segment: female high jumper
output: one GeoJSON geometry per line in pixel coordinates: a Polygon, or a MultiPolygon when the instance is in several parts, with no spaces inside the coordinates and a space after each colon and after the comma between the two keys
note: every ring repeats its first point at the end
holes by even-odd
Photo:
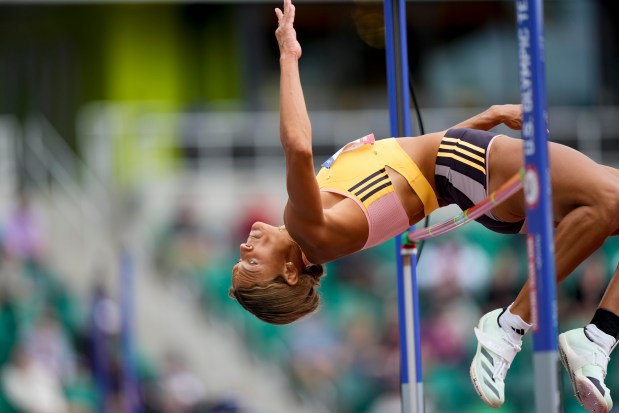
{"type": "MultiPolygon", "coordinates": [[[[277,227],[258,222],[253,225],[246,242],[240,245],[240,259],[232,270],[231,296],[261,320],[275,324],[287,324],[314,311],[319,303],[317,288],[323,271],[322,264],[381,243],[403,232],[440,206],[456,204],[463,210],[482,200],[518,172],[523,165],[523,144],[521,140],[487,131],[502,123],[513,129],[521,127],[521,107],[517,105],[496,105],[448,130],[411,138],[393,138],[374,141],[371,135],[349,144],[325,162],[316,177],[312,154],[312,131],[300,81],[298,62],[303,53],[294,28],[295,7],[290,0],[284,0],[283,11],[275,9],[279,25],[275,33],[280,48],[280,139],[285,156],[288,201],[284,211],[284,226],[277,227]]],[[[600,247],[606,238],[619,233],[619,170],[598,164],[577,151],[563,145],[549,143],[549,156],[555,225],[556,282],[564,280],[575,268],[600,247]]],[[[579,401],[588,411],[607,413],[612,407],[610,392],[604,383],[609,356],[619,337],[619,267],[615,273],[591,321],[587,326],[559,334],[559,350],[579,401]]],[[[521,347],[522,337],[532,327],[529,288],[526,283],[512,304],[484,315],[475,330],[479,345],[470,370],[471,379],[481,399],[493,408],[504,403],[504,379],[514,357],[521,347]]],[[[524,198],[522,190],[477,220],[495,232],[514,234],[526,232],[524,198]]]]}

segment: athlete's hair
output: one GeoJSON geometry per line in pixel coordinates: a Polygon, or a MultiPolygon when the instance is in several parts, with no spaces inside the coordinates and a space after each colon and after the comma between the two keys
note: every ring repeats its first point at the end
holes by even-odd
{"type": "Polygon", "coordinates": [[[290,286],[281,274],[276,276],[272,280],[247,287],[229,288],[229,296],[237,300],[241,306],[261,320],[271,324],[282,325],[291,323],[304,316],[312,313],[319,307],[320,297],[317,290],[320,284],[320,279],[324,273],[324,266],[314,264],[305,267],[296,284],[290,286]]]}

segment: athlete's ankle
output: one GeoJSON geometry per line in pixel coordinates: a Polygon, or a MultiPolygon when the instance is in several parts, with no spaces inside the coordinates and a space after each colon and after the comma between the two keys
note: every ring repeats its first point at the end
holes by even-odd
{"type": "Polygon", "coordinates": [[[594,343],[608,356],[612,351],[618,342],[615,338],[599,329],[595,324],[589,324],[584,328],[585,332],[585,336],[594,343]]]}
{"type": "Polygon", "coordinates": [[[616,314],[604,308],[598,308],[595,313],[590,323],[596,326],[603,332],[608,335],[612,337],[616,340],[619,339],[619,316],[616,314]]]}
{"type": "Polygon", "coordinates": [[[515,314],[510,311],[511,305],[509,307],[505,308],[498,318],[497,321],[500,327],[506,332],[508,336],[513,342],[518,343],[522,340],[523,336],[528,332],[532,325],[525,322],[519,315],[515,314]]]}

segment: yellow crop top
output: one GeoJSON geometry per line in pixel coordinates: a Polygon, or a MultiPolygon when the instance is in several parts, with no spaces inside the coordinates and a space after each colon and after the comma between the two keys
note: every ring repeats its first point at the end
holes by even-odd
{"type": "Polygon", "coordinates": [[[356,200],[367,209],[371,204],[385,195],[395,191],[385,171],[385,166],[390,167],[405,178],[424,204],[424,212],[427,216],[438,207],[437,197],[432,188],[417,166],[394,138],[375,140],[374,143],[367,143],[350,150],[345,150],[337,154],[336,159],[331,158],[332,162],[329,167],[323,166],[317,175],[317,179],[320,190],[339,193],[343,194],[356,200]]]}

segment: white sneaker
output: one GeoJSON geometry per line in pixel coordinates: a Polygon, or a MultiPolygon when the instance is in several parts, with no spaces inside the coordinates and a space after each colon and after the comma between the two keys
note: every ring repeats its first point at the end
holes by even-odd
{"type": "Polygon", "coordinates": [[[482,317],[475,331],[478,341],[477,351],[470,368],[470,376],[475,389],[482,400],[491,407],[496,408],[501,406],[504,402],[504,380],[508,370],[515,356],[521,349],[521,340],[515,343],[498,323],[498,317],[504,310],[498,309],[490,312],[482,317]]]}
{"type": "Polygon", "coordinates": [[[559,335],[559,350],[562,362],[570,376],[575,394],[580,404],[588,411],[592,413],[608,413],[612,408],[613,404],[609,390],[604,383],[609,359],[609,354],[586,336],[584,327],[565,332],[559,335]]]}

